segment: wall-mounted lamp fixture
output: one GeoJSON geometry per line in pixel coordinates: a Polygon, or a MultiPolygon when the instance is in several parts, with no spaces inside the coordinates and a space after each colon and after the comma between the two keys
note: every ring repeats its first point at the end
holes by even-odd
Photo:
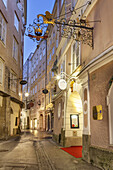
{"type": "Polygon", "coordinates": [[[72,77],[66,74],[65,72],[61,72],[60,74],[56,76],[56,78],[58,81],[58,86],[61,90],[65,90],[67,87],[67,83],[70,82],[71,93],[72,91],[73,93],[73,85],[75,82],[75,77],[74,76],[72,77]],[[66,80],[67,80],[67,81],[66,82],[66,80]]]}
{"type": "Polygon", "coordinates": [[[29,93],[27,91],[25,94],[25,97],[28,97],[29,95],[29,93]]]}

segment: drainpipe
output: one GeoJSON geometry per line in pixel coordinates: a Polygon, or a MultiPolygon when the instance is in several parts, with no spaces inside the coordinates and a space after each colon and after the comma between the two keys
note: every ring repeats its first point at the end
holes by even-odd
{"type": "Polygon", "coordinates": [[[88,121],[89,119],[88,123],[89,121],[88,127],[89,125],[89,131],[88,129],[89,133],[88,131],[89,135],[91,134],[90,131],[90,80],[89,71],[87,71],[88,75],[88,121]]]}

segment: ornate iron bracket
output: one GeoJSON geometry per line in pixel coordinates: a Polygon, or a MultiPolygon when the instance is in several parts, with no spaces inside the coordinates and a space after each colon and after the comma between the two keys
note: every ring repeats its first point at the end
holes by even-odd
{"type": "Polygon", "coordinates": [[[57,26],[58,30],[60,30],[60,26],[58,25],[61,25],[61,36],[65,38],[72,38],[77,41],[81,41],[83,43],[88,45],[93,48],[93,27],[89,27],[89,23],[87,27],[87,25],[85,20],[81,20],[78,22],[77,22],[74,20],[69,20],[67,23],[65,19],[62,23],[62,21],[58,22],[60,21],[55,21],[55,23],[57,26]]]}
{"type": "MultiPolygon", "coordinates": [[[[84,44],[86,44],[93,48],[93,27],[90,26],[89,23],[94,22],[101,22],[99,21],[88,21],[85,19],[81,19],[77,18],[76,20],[68,20],[65,18],[62,17],[66,14],[64,14],[58,17],[54,18],[52,13],[51,15],[49,11],[47,11],[46,10],[45,15],[41,14],[37,15],[37,18],[34,20],[32,25],[28,25],[30,26],[27,28],[28,33],[27,36],[28,36],[33,40],[39,42],[41,38],[42,39],[47,39],[48,37],[47,33],[45,34],[47,28],[49,24],[58,26],[57,27],[57,31],[60,31],[60,36],[66,38],[71,38],[77,41],[81,41],[84,44]]],[[[74,12],[75,14],[77,10],[87,5],[90,5],[91,3],[91,1],[88,1],[87,3],[80,7],[76,9],[70,10],[67,14],[71,13],[73,15],[74,12]]]]}

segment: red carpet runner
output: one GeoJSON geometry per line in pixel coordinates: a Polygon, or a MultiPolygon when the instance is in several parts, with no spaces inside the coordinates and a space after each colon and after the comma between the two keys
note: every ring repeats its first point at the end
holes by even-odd
{"type": "Polygon", "coordinates": [[[73,147],[62,148],[60,148],[73,156],[77,158],[81,158],[82,156],[82,146],[71,146],[73,147]]]}

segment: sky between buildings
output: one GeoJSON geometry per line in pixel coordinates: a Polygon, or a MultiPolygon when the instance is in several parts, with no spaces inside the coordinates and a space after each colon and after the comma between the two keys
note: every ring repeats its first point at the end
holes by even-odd
{"type": "MultiPolygon", "coordinates": [[[[34,19],[36,18],[38,14],[45,14],[46,11],[49,11],[51,14],[54,4],[55,0],[27,0],[27,25],[26,29],[29,25],[30,24],[32,24],[34,19]]],[[[33,41],[33,40],[26,36],[24,38],[24,64],[26,60],[30,54],[30,53],[35,51],[37,43],[33,41]]]]}

